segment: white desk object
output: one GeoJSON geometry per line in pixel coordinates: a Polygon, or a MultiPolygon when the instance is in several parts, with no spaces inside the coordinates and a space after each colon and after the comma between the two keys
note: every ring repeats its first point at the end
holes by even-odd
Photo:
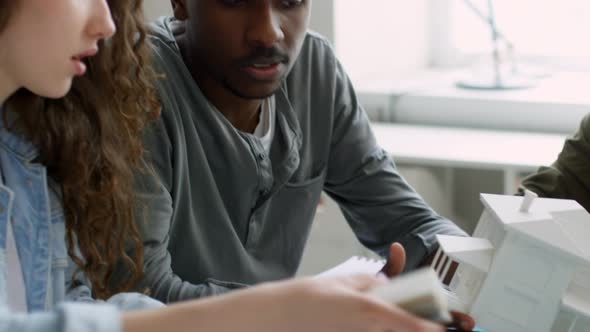
{"type": "Polygon", "coordinates": [[[590,325],[590,244],[587,239],[590,229],[590,214],[574,200],[534,198],[534,203],[524,212],[520,210],[524,197],[482,194],[481,199],[485,207],[472,239],[468,240],[451,236],[437,236],[440,247],[433,265],[442,281],[446,279],[448,270],[440,268],[457,262],[458,266],[450,284],[450,289],[479,324],[492,331],[528,332],[532,331],[587,332],[590,325]]]}
{"type": "Polygon", "coordinates": [[[387,302],[396,305],[405,310],[425,319],[447,323],[451,322],[452,318],[450,314],[445,291],[435,272],[428,268],[422,268],[393,278],[387,283],[376,286],[368,291],[370,295],[387,302]]]}
{"type": "Polygon", "coordinates": [[[323,272],[319,273],[316,277],[324,277],[347,276],[355,275],[360,274],[368,274],[375,275],[381,271],[385,265],[385,260],[380,259],[378,260],[365,257],[357,256],[353,256],[344,262],[323,272]]]}
{"type": "Polygon", "coordinates": [[[513,194],[515,190],[515,185],[518,181],[518,174],[534,172],[541,166],[550,165],[557,157],[567,136],[558,134],[531,133],[476,129],[425,126],[374,122],[372,127],[379,145],[392,155],[395,163],[423,166],[432,166],[452,168],[467,168],[503,171],[504,193],[513,194]]]}

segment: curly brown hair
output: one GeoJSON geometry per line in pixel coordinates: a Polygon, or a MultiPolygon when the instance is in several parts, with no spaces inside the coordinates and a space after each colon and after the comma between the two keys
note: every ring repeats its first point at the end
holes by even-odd
{"type": "MultiPolygon", "coordinates": [[[[141,276],[143,269],[143,246],[134,217],[137,208],[134,196],[134,177],[138,171],[147,171],[142,165],[143,148],[141,140],[142,130],[149,120],[157,116],[160,108],[152,85],[154,74],[149,64],[149,46],[146,37],[142,7],[143,0],[108,0],[108,4],[118,32],[109,40],[100,42],[98,54],[88,60],[88,72],[86,76],[75,78],[70,92],[62,99],[54,100],[38,97],[22,88],[6,101],[6,110],[19,113],[17,125],[18,129],[39,148],[39,161],[47,167],[48,174],[61,194],[66,222],[66,238],[69,255],[92,283],[93,295],[104,300],[115,293],[132,289],[141,276]],[[114,267],[121,262],[129,272],[127,280],[118,280],[116,287],[111,287],[114,267]]],[[[8,19],[15,0],[0,0],[0,31],[8,19]]]]}

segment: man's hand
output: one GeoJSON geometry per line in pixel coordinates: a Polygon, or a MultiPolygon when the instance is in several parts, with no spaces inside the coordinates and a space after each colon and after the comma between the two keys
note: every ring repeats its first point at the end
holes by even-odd
{"type": "Polygon", "coordinates": [[[389,278],[392,278],[398,275],[404,270],[406,261],[406,255],[404,247],[399,243],[396,242],[390,246],[389,251],[389,256],[385,265],[381,271],[389,278]]]}
{"type": "MultiPolygon", "coordinates": [[[[404,248],[401,244],[396,242],[391,245],[389,249],[389,256],[386,263],[381,272],[385,274],[388,278],[392,278],[400,274],[404,270],[406,261],[406,253],[404,248]]],[[[475,326],[475,322],[473,318],[464,313],[451,311],[453,322],[449,325],[461,329],[458,331],[471,331],[475,326]]],[[[426,259],[425,263],[432,262],[433,255],[431,255],[426,259]]],[[[426,264],[423,266],[430,265],[426,264]]]]}

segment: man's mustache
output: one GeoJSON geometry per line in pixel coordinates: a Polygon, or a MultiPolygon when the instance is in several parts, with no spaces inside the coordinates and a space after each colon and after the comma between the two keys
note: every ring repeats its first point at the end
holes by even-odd
{"type": "Polygon", "coordinates": [[[274,46],[269,48],[260,47],[255,49],[252,53],[238,60],[238,64],[241,66],[249,66],[255,64],[267,64],[284,63],[288,63],[290,59],[288,55],[277,47],[274,46]]]}

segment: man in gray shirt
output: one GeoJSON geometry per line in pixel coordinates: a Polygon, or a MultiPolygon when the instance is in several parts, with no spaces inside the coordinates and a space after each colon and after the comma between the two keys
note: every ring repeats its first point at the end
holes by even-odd
{"type": "Polygon", "coordinates": [[[349,224],[364,245],[385,257],[391,256],[388,267],[394,271],[413,268],[425,261],[435,248],[435,234],[466,235],[456,225],[436,214],[401,177],[386,152],[377,146],[367,118],[358,101],[350,81],[326,40],[307,30],[311,0],[172,0],[175,18],[163,18],[151,26],[156,71],[164,76],[156,82],[164,112],[146,138],[146,148],[163,187],[158,190],[148,183],[139,194],[149,208],[147,222],[141,222],[145,239],[145,274],[142,286],[150,288],[153,296],[165,303],[221,293],[230,289],[264,281],[292,277],[298,268],[321,192],[325,191],[338,202],[349,224]],[[390,247],[393,242],[399,242],[408,253],[405,265],[401,246],[390,247]]]}

